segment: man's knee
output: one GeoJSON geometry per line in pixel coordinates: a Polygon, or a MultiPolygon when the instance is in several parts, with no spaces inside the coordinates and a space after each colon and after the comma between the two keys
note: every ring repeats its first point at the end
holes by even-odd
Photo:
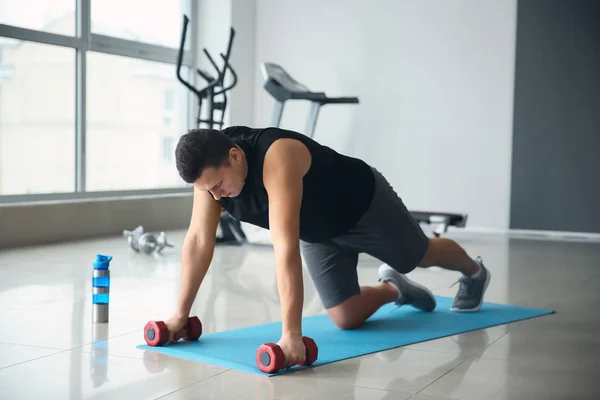
{"type": "Polygon", "coordinates": [[[344,330],[351,330],[358,329],[365,322],[356,318],[356,314],[352,312],[349,302],[347,301],[334,307],[327,310],[329,316],[334,323],[339,329],[344,330]]]}
{"type": "Polygon", "coordinates": [[[358,321],[349,314],[339,314],[331,315],[330,313],[330,317],[334,323],[339,329],[344,330],[352,330],[357,329],[362,326],[364,321],[358,321]]]}

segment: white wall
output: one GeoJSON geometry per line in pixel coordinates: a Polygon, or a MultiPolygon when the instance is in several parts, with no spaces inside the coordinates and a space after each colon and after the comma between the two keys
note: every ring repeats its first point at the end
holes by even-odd
{"type": "MultiPolygon", "coordinates": [[[[407,1],[401,0],[306,0],[300,1],[256,0],[256,63],[267,61],[281,64],[294,77],[314,90],[322,90],[331,95],[357,95],[361,101],[360,105],[326,106],[322,110],[315,134],[316,139],[344,153],[361,158],[381,169],[411,209],[468,212],[470,227],[507,228],[509,216],[513,82],[516,18],[516,0],[407,1]]],[[[273,102],[256,79],[254,126],[265,126],[268,122],[273,102]]],[[[284,113],[282,127],[303,130],[308,104],[289,104],[284,113]]]]}
{"type": "Polygon", "coordinates": [[[238,76],[237,86],[232,91],[230,98],[230,107],[229,111],[230,119],[230,124],[252,126],[254,122],[254,115],[255,111],[254,104],[255,84],[258,74],[259,68],[256,51],[256,0],[231,0],[232,7],[231,24],[236,31],[234,46],[232,52],[232,63],[238,76]]]}

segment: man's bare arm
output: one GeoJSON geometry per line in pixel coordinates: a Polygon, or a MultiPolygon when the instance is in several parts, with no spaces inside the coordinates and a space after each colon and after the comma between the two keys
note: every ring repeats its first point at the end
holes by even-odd
{"type": "Polygon", "coordinates": [[[211,263],[216,242],[216,233],[220,218],[221,207],[208,192],[195,189],[191,219],[190,224],[183,243],[180,276],[180,293],[176,311],[182,318],[187,318],[201,284],[211,263]]]}
{"type": "Polygon", "coordinates": [[[290,139],[281,139],[272,144],[265,157],[263,173],[263,178],[269,201],[269,224],[274,246],[278,287],[281,301],[282,321],[282,336],[300,336],[302,331],[301,324],[303,301],[303,288],[302,265],[299,243],[300,212],[303,192],[303,178],[309,169],[311,160],[310,154],[305,145],[298,141],[290,139]]]}

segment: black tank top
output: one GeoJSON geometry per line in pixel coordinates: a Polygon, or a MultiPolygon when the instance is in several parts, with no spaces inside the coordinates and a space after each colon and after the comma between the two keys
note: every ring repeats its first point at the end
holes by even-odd
{"type": "Polygon", "coordinates": [[[224,129],[223,133],[229,137],[245,152],[248,165],[248,174],[241,194],[234,198],[222,198],[217,201],[236,219],[267,229],[269,228],[269,214],[267,193],[263,183],[263,164],[265,155],[271,143],[281,138],[292,138],[304,143],[312,154],[311,166],[303,181],[303,195],[300,214],[300,239],[307,242],[321,242],[336,236],[351,228],[360,218],[370,205],[374,191],[374,176],[370,166],[361,160],[340,154],[328,147],[320,144],[303,134],[278,128],[254,129],[243,126],[235,126],[224,129]]]}

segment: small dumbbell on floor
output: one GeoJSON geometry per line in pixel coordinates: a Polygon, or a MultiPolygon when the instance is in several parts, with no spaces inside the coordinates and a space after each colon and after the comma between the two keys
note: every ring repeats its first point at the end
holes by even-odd
{"type": "Polygon", "coordinates": [[[155,251],[159,253],[166,247],[173,247],[173,244],[168,243],[165,232],[161,232],[157,235],[149,232],[144,233],[142,225],[131,231],[123,231],[124,237],[128,237],[128,241],[132,249],[137,252],[141,251],[147,254],[150,254],[155,251]]]}
{"type": "Polygon", "coordinates": [[[139,239],[139,247],[142,252],[149,254],[155,251],[159,253],[166,247],[173,247],[173,244],[168,243],[165,232],[161,232],[157,235],[150,233],[144,233],[139,239]]]}

